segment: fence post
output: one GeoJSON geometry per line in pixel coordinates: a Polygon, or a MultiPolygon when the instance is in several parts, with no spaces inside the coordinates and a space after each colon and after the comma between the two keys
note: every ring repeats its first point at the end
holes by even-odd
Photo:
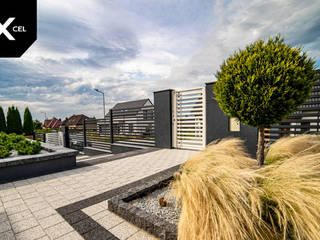
{"type": "Polygon", "coordinates": [[[86,119],[84,119],[83,122],[83,129],[84,143],[84,147],[88,146],[87,145],[86,130],[86,119]]]}
{"type": "Polygon", "coordinates": [[[109,112],[110,118],[110,130],[111,144],[114,143],[114,139],[113,128],[113,111],[111,108],[109,112]]]}
{"type": "Polygon", "coordinates": [[[62,131],[64,134],[64,147],[69,148],[70,148],[70,140],[69,131],[69,127],[67,126],[62,126],[62,131]]]}

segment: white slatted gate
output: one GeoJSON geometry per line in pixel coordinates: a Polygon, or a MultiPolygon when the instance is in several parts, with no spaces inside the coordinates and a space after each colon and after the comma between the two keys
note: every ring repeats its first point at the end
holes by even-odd
{"type": "Polygon", "coordinates": [[[183,149],[187,149],[200,150],[205,148],[206,142],[206,109],[205,88],[203,87],[179,91],[173,91],[173,147],[183,149]]]}

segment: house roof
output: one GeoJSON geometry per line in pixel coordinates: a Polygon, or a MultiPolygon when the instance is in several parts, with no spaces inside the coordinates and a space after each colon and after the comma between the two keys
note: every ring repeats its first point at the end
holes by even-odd
{"type": "Polygon", "coordinates": [[[139,100],[131,101],[118,103],[111,109],[115,110],[122,109],[139,108],[144,107],[147,102],[150,102],[151,106],[152,104],[150,100],[150,99],[143,99],[139,100]]]}
{"type": "Polygon", "coordinates": [[[46,119],[44,123],[44,127],[49,128],[58,128],[60,127],[62,122],[61,123],[61,119],[58,119],[54,117],[51,119],[46,119]]]}
{"type": "Polygon", "coordinates": [[[62,123],[62,125],[82,125],[84,119],[88,119],[90,117],[87,117],[87,116],[83,114],[78,114],[80,115],[72,115],[70,118],[66,118],[62,123]]]}

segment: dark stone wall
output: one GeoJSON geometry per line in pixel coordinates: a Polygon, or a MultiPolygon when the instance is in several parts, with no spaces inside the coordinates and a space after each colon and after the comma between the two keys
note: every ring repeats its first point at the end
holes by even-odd
{"type": "Polygon", "coordinates": [[[167,90],[166,90],[154,92],[155,119],[155,146],[159,148],[172,148],[172,91],[174,90],[169,89],[167,90]]]}
{"type": "Polygon", "coordinates": [[[256,155],[258,134],[257,128],[250,127],[241,123],[240,128],[240,132],[229,132],[229,117],[223,113],[219,106],[218,102],[214,98],[214,92],[213,94],[214,83],[207,83],[206,86],[206,129],[207,133],[206,140],[207,144],[215,140],[224,138],[229,137],[237,137],[245,140],[245,144],[248,149],[248,151],[254,158],[256,155]]]}
{"type": "Polygon", "coordinates": [[[72,156],[67,156],[69,155],[64,156],[63,154],[59,154],[60,158],[50,160],[34,162],[35,163],[28,163],[23,165],[11,166],[3,168],[0,168],[0,183],[4,183],[16,180],[33,177],[39,176],[66,170],[72,169],[76,167],[76,155],[72,156]]]}

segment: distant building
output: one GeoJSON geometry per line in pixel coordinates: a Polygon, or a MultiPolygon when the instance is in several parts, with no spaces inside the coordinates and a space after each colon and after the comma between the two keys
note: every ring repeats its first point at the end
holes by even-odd
{"type": "Polygon", "coordinates": [[[83,127],[83,123],[85,119],[89,119],[89,117],[87,117],[87,116],[83,114],[78,114],[80,115],[73,115],[69,118],[67,118],[62,122],[62,126],[68,126],[70,128],[76,128],[83,127]]]}
{"type": "Polygon", "coordinates": [[[43,125],[44,128],[49,129],[58,129],[60,128],[62,123],[61,119],[58,119],[54,117],[51,119],[46,119],[43,125]]]}
{"type": "MultiPolygon", "coordinates": [[[[126,134],[136,135],[143,133],[148,134],[148,132],[152,127],[153,122],[154,118],[153,105],[150,99],[141,99],[143,100],[138,100],[118,103],[112,108],[113,112],[113,133],[117,135],[126,134]]],[[[106,121],[106,127],[109,128],[109,122],[110,121],[106,121]]],[[[106,119],[108,120],[110,116],[109,113],[106,115],[106,119]]]]}

